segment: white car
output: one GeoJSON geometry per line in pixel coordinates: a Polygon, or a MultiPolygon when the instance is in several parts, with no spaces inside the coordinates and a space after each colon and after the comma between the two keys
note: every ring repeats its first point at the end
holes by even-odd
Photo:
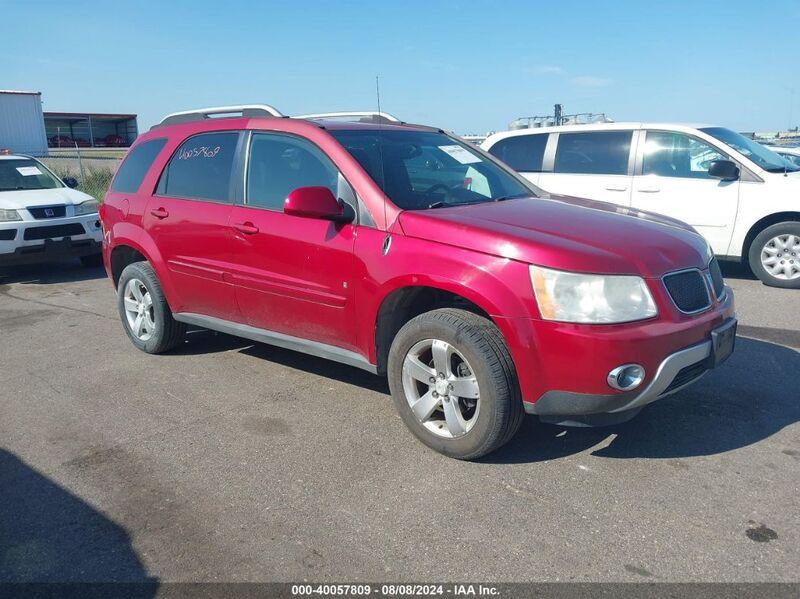
{"type": "Polygon", "coordinates": [[[704,236],[721,259],[748,261],[754,273],[767,285],[800,289],[800,167],[795,167],[767,148],[733,131],[721,127],[652,123],[607,123],[518,130],[492,134],[481,147],[514,168],[539,187],[550,193],[595,199],[645,211],[660,213],[688,223],[704,236]]]}
{"type": "Polygon", "coordinates": [[[800,147],[774,146],[765,146],[795,166],[800,167],[800,147]]]}
{"type": "Polygon", "coordinates": [[[66,257],[78,257],[87,267],[101,264],[100,258],[102,234],[98,213],[99,203],[89,195],[72,188],[78,183],[73,179],[61,180],[39,161],[32,157],[21,155],[0,155],[0,266],[45,261],[66,257]]]}

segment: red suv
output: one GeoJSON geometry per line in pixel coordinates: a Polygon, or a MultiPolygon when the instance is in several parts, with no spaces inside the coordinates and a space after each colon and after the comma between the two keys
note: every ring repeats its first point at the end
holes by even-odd
{"type": "Polygon", "coordinates": [[[402,123],[382,114],[364,115],[351,122],[319,115],[290,118],[265,105],[178,112],[139,138],[122,163],[102,206],[104,264],[117,290],[119,311],[126,333],[137,348],[154,354],[180,345],[190,324],[323,357],[387,376],[396,407],[408,427],[424,443],[445,455],[472,460],[501,446],[515,434],[526,411],[548,422],[578,425],[612,424],[629,419],[647,404],[685,387],[731,355],[735,338],[734,300],[707,243],[691,227],[675,220],[608,204],[545,194],[481,149],[435,128],[402,123]]]}

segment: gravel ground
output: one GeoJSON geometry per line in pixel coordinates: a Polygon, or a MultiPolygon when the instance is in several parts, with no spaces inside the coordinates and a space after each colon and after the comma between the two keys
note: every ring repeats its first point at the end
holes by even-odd
{"type": "Polygon", "coordinates": [[[154,357],[135,351],[121,329],[111,286],[101,271],[70,265],[0,270],[0,580],[300,581],[463,580],[520,581],[794,581],[800,580],[800,317],[800,292],[766,288],[740,268],[725,268],[735,292],[741,324],[736,353],[727,363],[684,392],[653,404],[630,423],[605,429],[566,429],[527,419],[519,435],[506,448],[475,464],[447,459],[425,448],[410,435],[394,412],[384,381],[361,371],[303,355],[207,332],[194,332],[181,351],[154,357]]]}

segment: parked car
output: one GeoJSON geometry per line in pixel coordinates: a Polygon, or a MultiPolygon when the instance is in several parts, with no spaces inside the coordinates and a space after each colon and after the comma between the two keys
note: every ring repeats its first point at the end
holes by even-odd
{"type": "Polygon", "coordinates": [[[116,289],[120,321],[134,346],[148,353],[162,353],[182,344],[187,325],[199,326],[324,357],[388,377],[394,404],[405,423],[423,443],[449,456],[469,460],[496,450],[515,434],[526,411],[554,423],[590,425],[625,421],[651,402],[682,389],[727,358],[733,350],[736,323],[733,300],[707,242],[691,228],[675,220],[604,203],[543,194],[508,167],[472,145],[435,128],[391,122],[339,122],[322,117],[284,118],[274,108],[247,106],[178,112],[138,139],[121,164],[101,207],[104,265],[116,289]]]}
{"type": "Polygon", "coordinates": [[[782,146],[765,146],[769,149],[790,162],[793,166],[800,168],[800,147],[782,146]]]}
{"type": "Polygon", "coordinates": [[[67,257],[77,257],[87,266],[97,266],[101,264],[101,227],[98,214],[98,202],[90,196],[73,188],[77,185],[77,180],[69,178],[61,180],[37,159],[24,155],[0,154],[0,267],[67,257]]]}
{"type": "Polygon", "coordinates": [[[688,223],[705,236],[720,259],[747,262],[755,274],[767,285],[800,289],[800,167],[793,167],[764,146],[728,129],[712,126],[695,127],[671,124],[612,123],[555,127],[504,132],[490,136],[481,146],[520,172],[529,180],[548,192],[573,195],[611,202],[635,209],[661,213],[688,223]]]}

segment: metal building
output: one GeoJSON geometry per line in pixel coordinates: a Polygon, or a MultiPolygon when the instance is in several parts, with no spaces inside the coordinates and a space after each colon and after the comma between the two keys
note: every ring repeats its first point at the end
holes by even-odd
{"type": "Polygon", "coordinates": [[[0,150],[7,149],[16,153],[24,153],[36,155],[47,155],[47,139],[45,131],[42,108],[41,92],[6,90],[0,90],[0,150]]]}
{"type": "Polygon", "coordinates": [[[74,113],[62,112],[44,112],[43,116],[48,144],[50,148],[98,147],[129,147],[138,135],[137,114],[74,113]]]}

